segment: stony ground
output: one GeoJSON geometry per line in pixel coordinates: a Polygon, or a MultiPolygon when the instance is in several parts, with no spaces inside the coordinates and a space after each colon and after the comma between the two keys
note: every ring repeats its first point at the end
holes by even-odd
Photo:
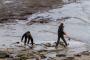
{"type": "Polygon", "coordinates": [[[6,48],[8,49],[4,48],[6,49],[0,49],[4,51],[0,51],[0,60],[89,60],[90,58],[90,52],[89,51],[85,51],[77,53],[71,54],[66,54],[64,50],[66,50],[67,52],[68,48],[69,47],[64,47],[61,43],[57,49],[55,47],[55,43],[51,44],[49,43],[45,43],[47,44],[36,44],[33,46],[33,50],[30,46],[24,46],[20,45],[22,46],[17,46],[17,50],[16,48],[6,48]]]}

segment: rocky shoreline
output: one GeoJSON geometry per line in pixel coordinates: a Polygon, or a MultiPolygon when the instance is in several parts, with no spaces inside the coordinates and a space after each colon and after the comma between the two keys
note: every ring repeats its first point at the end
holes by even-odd
{"type": "Polygon", "coordinates": [[[77,53],[71,54],[72,52],[68,54],[67,53],[68,47],[62,47],[64,46],[60,44],[58,48],[57,49],[53,46],[55,46],[55,43],[52,44],[48,43],[42,44],[44,43],[40,44],[35,44],[33,49],[29,46],[20,45],[16,45],[16,47],[12,48],[1,48],[0,51],[0,60],[84,60],[82,59],[87,60],[89,60],[90,58],[90,51],[84,51],[77,53]]]}

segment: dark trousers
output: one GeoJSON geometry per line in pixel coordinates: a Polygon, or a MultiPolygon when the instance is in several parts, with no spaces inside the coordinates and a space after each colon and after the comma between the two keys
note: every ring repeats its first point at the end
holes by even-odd
{"type": "Polygon", "coordinates": [[[61,38],[64,42],[67,47],[67,44],[66,39],[65,41],[63,34],[62,36],[58,36],[58,39],[56,43],[56,48],[60,42],[59,43],[60,39],[61,38]]]}
{"type": "MultiPolygon", "coordinates": [[[[31,39],[31,43],[33,46],[33,39],[31,39]]],[[[30,40],[29,38],[27,43],[29,44],[30,40]]]]}
{"type": "Polygon", "coordinates": [[[24,45],[29,44],[30,40],[31,40],[31,44],[33,45],[33,39],[28,39],[30,38],[25,37],[24,44],[24,45]]]}
{"type": "Polygon", "coordinates": [[[25,46],[27,42],[27,38],[25,36],[24,44],[25,46]]]}

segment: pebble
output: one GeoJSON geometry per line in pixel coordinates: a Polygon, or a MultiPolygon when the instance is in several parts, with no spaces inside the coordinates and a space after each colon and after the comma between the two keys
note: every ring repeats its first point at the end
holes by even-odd
{"type": "Polygon", "coordinates": [[[66,55],[64,54],[57,54],[56,57],[66,57],[66,55]]]}

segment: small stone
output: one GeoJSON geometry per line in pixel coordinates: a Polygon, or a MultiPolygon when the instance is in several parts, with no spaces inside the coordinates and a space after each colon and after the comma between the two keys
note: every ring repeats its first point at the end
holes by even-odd
{"type": "Polygon", "coordinates": [[[19,44],[21,42],[16,42],[16,44],[19,44]]]}
{"type": "Polygon", "coordinates": [[[49,21],[48,19],[38,19],[38,18],[41,18],[41,17],[38,17],[32,20],[28,24],[33,24],[33,23],[41,23],[42,25],[43,23],[48,23],[49,21]],[[37,19],[38,19],[38,20],[37,19]]]}
{"type": "Polygon", "coordinates": [[[66,57],[66,55],[64,54],[57,54],[56,57],[66,57]]]}
{"type": "Polygon", "coordinates": [[[75,58],[71,56],[67,57],[66,56],[67,60],[74,60],[75,58]]]}
{"type": "Polygon", "coordinates": [[[47,43],[43,45],[46,45],[44,46],[51,47],[51,44],[49,43],[47,43]]]}
{"type": "Polygon", "coordinates": [[[47,57],[43,54],[40,54],[41,59],[43,59],[47,57]]]}
{"type": "Polygon", "coordinates": [[[47,52],[47,50],[40,50],[38,51],[39,53],[43,52],[47,52]]]}
{"type": "Polygon", "coordinates": [[[16,57],[14,58],[12,59],[14,60],[20,60],[20,57],[16,57]]]}
{"type": "Polygon", "coordinates": [[[16,19],[23,20],[27,20],[27,18],[25,17],[19,17],[16,19]]]}

